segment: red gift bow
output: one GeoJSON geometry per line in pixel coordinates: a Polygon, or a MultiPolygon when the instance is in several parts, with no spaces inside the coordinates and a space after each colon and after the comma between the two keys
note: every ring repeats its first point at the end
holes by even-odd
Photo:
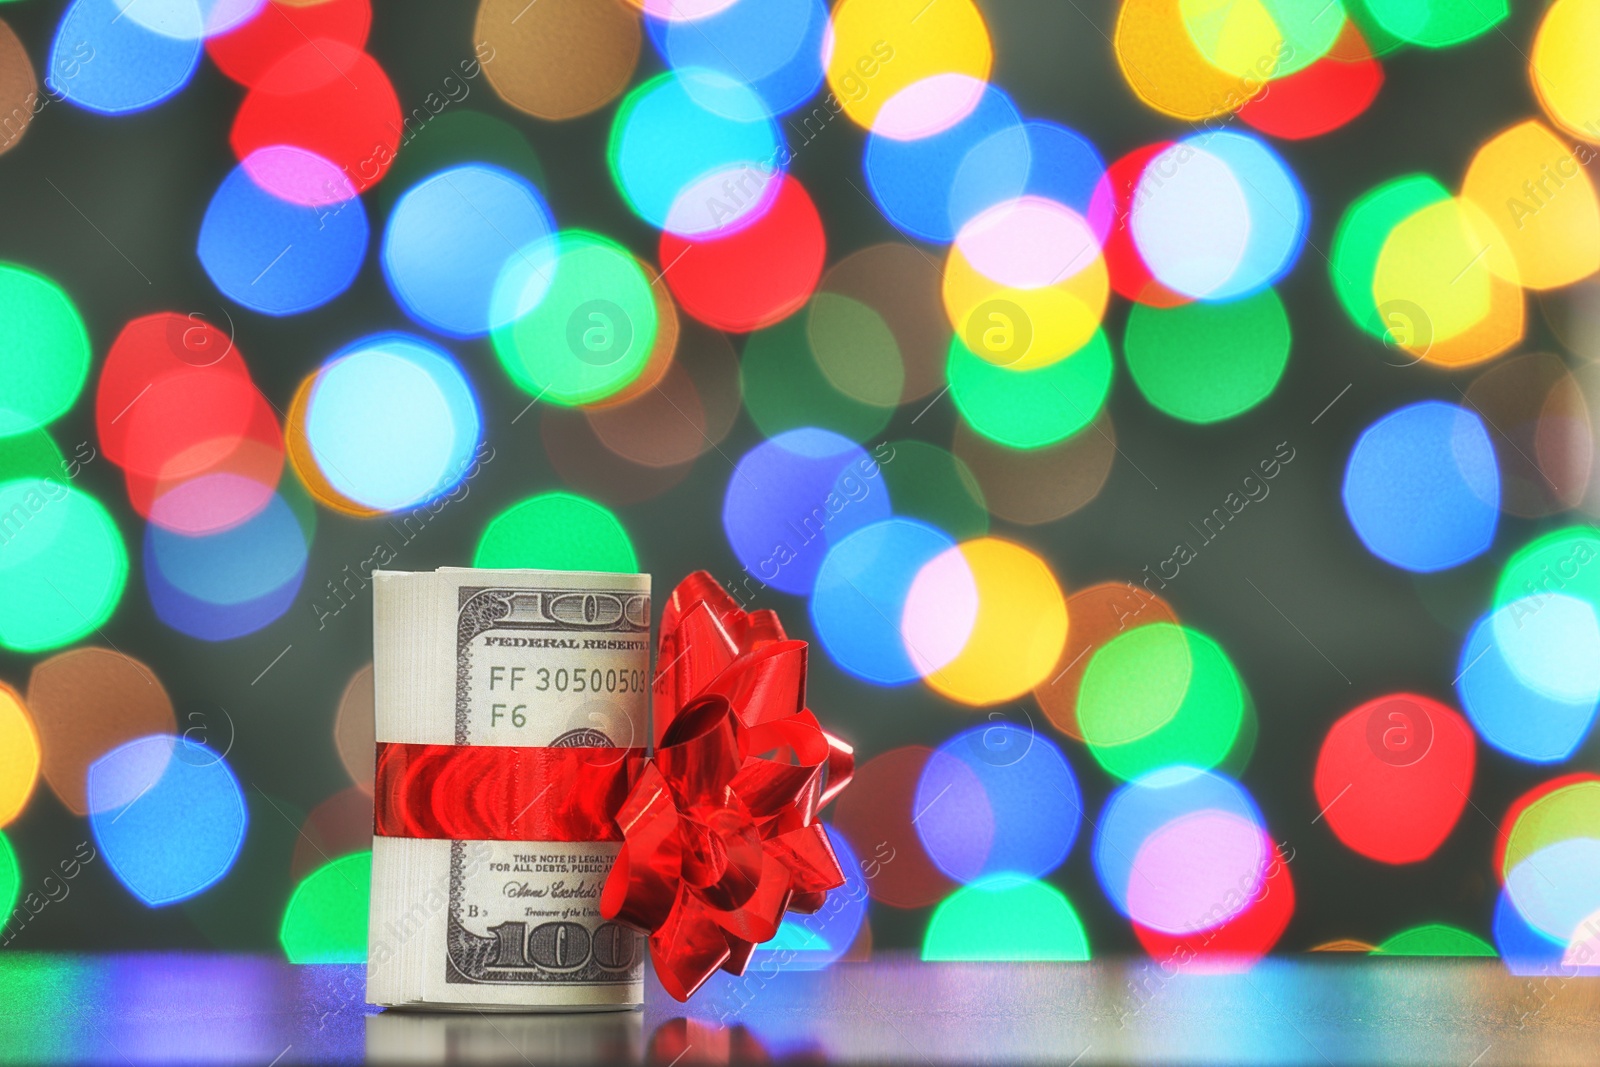
{"type": "Polygon", "coordinates": [[[658,744],[616,817],[624,842],[601,895],[601,913],[647,932],[654,966],[665,989],[683,1002],[719,968],[740,975],[757,945],[775,937],[786,910],[814,913],[845,877],[816,812],[843,789],[853,772],[853,750],[823,730],[804,700],[807,645],[787,638],[772,610],[747,613],[704,571],[691,574],[673,591],[664,609],[654,701],[658,744]],[[769,758],[764,753],[793,754],[792,762],[769,758]]]}

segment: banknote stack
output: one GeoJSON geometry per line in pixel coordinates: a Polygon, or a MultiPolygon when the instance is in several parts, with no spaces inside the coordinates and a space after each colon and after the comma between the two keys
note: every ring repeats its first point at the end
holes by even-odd
{"type": "Polygon", "coordinates": [[[373,851],[367,997],[374,1004],[430,1010],[573,1011],[625,1008],[641,1003],[644,936],[599,914],[600,890],[620,847],[615,840],[529,840],[518,827],[541,826],[548,807],[569,802],[572,780],[545,776],[548,750],[576,749],[608,780],[622,780],[614,765],[646,745],[650,674],[650,577],[642,574],[444,568],[431,573],[375,572],[375,733],[379,751],[378,816],[373,851]],[[491,839],[450,838],[461,826],[509,826],[491,839]],[[405,781],[404,802],[384,789],[405,781]],[[524,811],[504,810],[511,795],[524,811]]]}

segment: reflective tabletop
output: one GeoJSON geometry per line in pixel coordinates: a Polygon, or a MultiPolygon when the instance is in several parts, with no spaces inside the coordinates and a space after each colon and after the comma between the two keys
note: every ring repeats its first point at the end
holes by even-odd
{"type": "Polygon", "coordinates": [[[716,981],[685,1006],[650,984],[643,1011],[580,1015],[435,1015],[376,1011],[365,1004],[360,966],[295,966],[267,957],[205,954],[58,955],[8,952],[0,956],[0,1063],[204,1064],[640,1062],[688,1064],[777,1061],[941,1063],[945,1062],[1407,1064],[1593,1063],[1600,1059],[1600,980],[1561,975],[1515,978],[1496,960],[1277,958],[1236,974],[1171,974],[1149,960],[1103,960],[1080,964],[932,964],[889,953],[815,972],[754,973],[716,981]]]}

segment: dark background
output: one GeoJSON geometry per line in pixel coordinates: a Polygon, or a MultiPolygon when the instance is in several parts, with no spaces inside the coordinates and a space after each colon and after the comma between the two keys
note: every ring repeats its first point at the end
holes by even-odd
{"type": "MultiPolygon", "coordinates": [[[[1375,183],[1424,169],[1454,190],[1479,143],[1538,111],[1525,70],[1540,5],[1525,3],[1498,30],[1443,53],[1410,48],[1383,60],[1388,80],[1374,106],[1348,126],[1306,143],[1274,142],[1303,183],[1311,208],[1310,241],[1281,289],[1295,334],[1288,370],[1274,395],[1249,414],[1215,426],[1184,425],[1147,405],[1119,365],[1108,407],[1122,452],[1100,497],[1064,520],[1033,528],[994,521],[994,531],[1044,554],[1070,591],[1104,580],[1137,579],[1282,441],[1297,453],[1264,502],[1244,513],[1162,592],[1182,620],[1220,640],[1251,690],[1260,720],[1259,744],[1242,779],[1260,803],[1274,838],[1292,847],[1297,911],[1278,948],[1293,951],[1341,936],[1376,941],[1415,923],[1444,920],[1488,936],[1496,885],[1490,866],[1496,825],[1514,796],[1553,775],[1480,746],[1471,806],[1431,860],[1397,869],[1362,858],[1338,843],[1318,816],[1310,780],[1320,738],[1337,716],[1382,693],[1409,690],[1449,702],[1461,638],[1488,601],[1499,563],[1542,526],[1505,516],[1493,551],[1445,575],[1417,578],[1372,558],[1355,539],[1338,500],[1343,464],[1358,433],[1379,415],[1422,397],[1455,399],[1471,375],[1393,366],[1382,345],[1353,327],[1333,298],[1325,255],[1344,208],[1375,183]],[[1271,598],[1304,634],[1289,626],[1249,583],[1271,598]],[[1352,388],[1314,425],[1311,421],[1349,384],[1352,388]]],[[[275,320],[226,303],[201,270],[193,248],[210,195],[235,163],[226,138],[243,90],[204,60],[190,87],[150,112],[110,119],[53,101],[0,164],[0,255],[57,279],[85,315],[97,363],[82,399],[51,431],[64,454],[94,437],[92,393],[107,346],[128,319],[160,310],[198,313],[232,328],[260,388],[282,410],[302,378],[346,342],[379,329],[415,329],[393,303],[374,260],[382,223],[376,191],[365,198],[373,232],[364,272],[344,296],[310,313],[275,320]]],[[[146,909],[100,863],[89,866],[64,904],[48,908],[13,941],[14,948],[272,947],[290,885],[287,860],[303,814],[350,783],[332,743],[332,720],[343,685],[371,656],[370,607],[363,602],[319,626],[310,604],[343,567],[367,559],[383,525],[321,511],[300,600],[276,624],[238,640],[213,645],[175,633],[154,618],[139,571],[143,524],[128,506],[119,472],[101,456],[79,482],[115,512],[134,566],[121,605],[98,639],[150,664],[173,695],[181,728],[200,724],[251,792],[251,833],[240,862],[223,882],[187,905],[146,909]]],[[[1027,115],[1061,122],[1089,136],[1107,159],[1190,130],[1140,105],[1118,73],[1109,40],[1116,8],[1110,0],[984,0],[997,55],[993,77],[1027,115]]],[[[495,455],[462,502],[444,509],[391,565],[404,570],[467,564],[486,521],[512,502],[561,485],[541,447],[538,418],[511,421],[529,400],[506,379],[486,341],[448,342],[475,383],[495,455]]],[[[509,121],[529,137],[548,175],[548,200],[561,225],[605,232],[653,261],[657,235],[627,211],[605,167],[604,146],[615,104],[573,122],[546,124],[506,107],[480,77],[462,105],[509,121]]],[[[680,485],[652,501],[617,508],[660,594],[694,568],[738,572],[718,521],[730,465],[713,450],[680,485]]],[[[820,655],[812,658],[811,703],[827,725],[855,743],[862,760],[900,744],[936,744],[988,713],[949,704],[918,685],[889,691],[850,680],[820,655]]],[[[407,112],[473,53],[473,3],[379,0],[368,48],[389,73],[407,112]]],[[[794,170],[821,207],[832,261],[897,234],[858,191],[863,131],[837,120],[796,156],[794,170]]],[[[24,815],[8,828],[22,861],[24,891],[90,833],[41,783],[24,815]]],[[[1106,901],[1090,868],[1087,823],[1066,864],[1051,876],[1081,912],[1095,953],[1138,948],[1127,926],[1106,901]]],[[[0,7],[42,72],[62,3],[40,0],[0,7]]],[[[922,401],[902,408],[884,434],[949,444],[956,414],[947,396],[911,427],[922,401]]],[[[881,947],[918,945],[928,912],[873,907],[874,942],[881,947]]],[[[1077,773],[1093,816],[1114,784],[1077,744],[1059,738],[1077,773]]],[[[768,590],[757,605],[777,607],[794,636],[810,637],[804,601],[768,590]]],[[[744,414],[721,450],[736,458],[762,438],[744,414]]],[[[0,652],[0,677],[22,689],[35,659],[0,652]]],[[[1030,698],[993,710],[1055,735],[1030,698]]],[[[1532,307],[1524,351],[1554,344],[1532,307]]],[[[1118,351],[1127,305],[1114,300],[1106,327],[1118,351]]],[[[647,40],[635,82],[661,68],[647,40]]],[[[1596,766],[1593,743],[1572,764],[1596,766]]]]}

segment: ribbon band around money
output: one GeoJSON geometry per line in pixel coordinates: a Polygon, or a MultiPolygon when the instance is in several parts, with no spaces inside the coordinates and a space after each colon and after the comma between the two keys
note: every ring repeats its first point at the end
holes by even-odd
{"type": "Polygon", "coordinates": [[[376,757],[374,829],[379,836],[438,839],[561,842],[620,841],[624,838],[615,818],[646,758],[643,748],[472,746],[378,743],[376,757]]]}

